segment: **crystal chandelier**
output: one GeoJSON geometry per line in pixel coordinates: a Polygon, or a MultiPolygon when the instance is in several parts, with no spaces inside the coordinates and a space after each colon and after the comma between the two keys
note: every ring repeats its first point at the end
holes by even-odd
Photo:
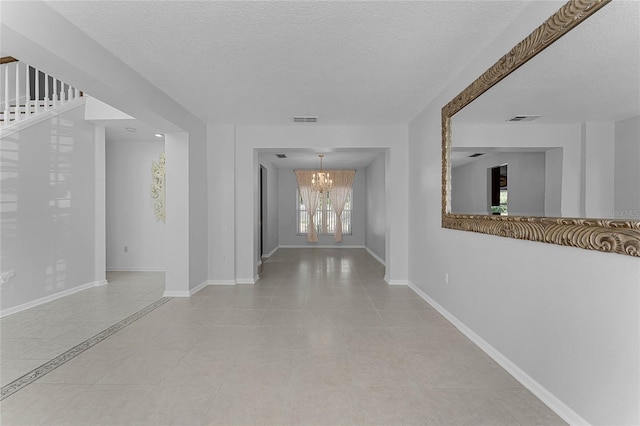
{"type": "Polygon", "coordinates": [[[323,172],[322,167],[322,160],[324,155],[320,154],[320,170],[313,173],[312,178],[312,190],[320,193],[329,191],[332,187],[333,181],[330,177],[330,173],[323,172]]]}

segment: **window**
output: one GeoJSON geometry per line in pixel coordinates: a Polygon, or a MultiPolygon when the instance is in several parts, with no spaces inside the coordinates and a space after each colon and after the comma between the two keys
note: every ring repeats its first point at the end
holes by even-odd
{"type": "MultiPolygon", "coordinates": [[[[318,207],[314,216],[314,222],[316,229],[318,235],[333,235],[335,231],[336,221],[336,214],[332,207],[328,193],[321,193],[319,198],[318,207]]],[[[309,217],[301,196],[299,191],[296,187],[297,203],[297,234],[308,234],[309,217]]],[[[345,205],[341,216],[342,220],[342,231],[343,235],[351,235],[352,190],[351,191],[345,205]]]]}

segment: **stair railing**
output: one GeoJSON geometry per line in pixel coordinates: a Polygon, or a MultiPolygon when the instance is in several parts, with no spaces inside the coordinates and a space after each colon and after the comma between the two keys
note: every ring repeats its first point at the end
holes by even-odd
{"type": "Polygon", "coordinates": [[[12,57],[1,57],[0,62],[0,81],[5,82],[2,86],[3,92],[0,98],[0,127],[5,128],[12,124],[22,121],[40,113],[51,109],[83,96],[82,92],[66,83],[50,75],[12,57]]]}

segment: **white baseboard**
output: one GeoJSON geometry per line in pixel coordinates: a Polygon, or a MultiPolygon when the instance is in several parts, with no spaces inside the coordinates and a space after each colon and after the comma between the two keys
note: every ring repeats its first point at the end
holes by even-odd
{"type": "Polygon", "coordinates": [[[106,270],[108,272],[165,272],[167,268],[161,267],[107,267],[106,270]]]}
{"type": "Polygon", "coordinates": [[[93,287],[101,285],[102,281],[95,281],[81,285],[53,294],[29,302],[13,307],[7,308],[1,311],[0,312],[0,318],[9,315],[50,302],[63,297],[68,296],[93,287]]]}
{"type": "Polygon", "coordinates": [[[95,281],[95,286],[101,286],[109,284],[107,283],[109,282],[105,279],[106,280],[95,281]]]}
{"type": "Polygon", "coordinates": [[[261,256],[264,258],[268,258],[272,256],[280,247],[281,246],[278,246],[275,248],[270,252],[261,256]]]}
{"type": "Polygon", "coordinates": [[[255,284],[259,279],[259,275],[256,275],[253,279],[251,278],[244,278],[236,279],[235,282],[237,284],[255,284]]]}
{"type": "Polygon", "coordinates": [[[208,281],[204,281],[204,282],[189,290],[189,296],[192,296],[204,288],[208,285],[208,281]]]}
{"type": "Polygon", "coordinates": [[[346,248],[344,249],[353,248],[357,248],[362,249],[366,247],[362,245],[343,245],[338,243],[334,245],[319,245],[315,243],[309,243],[309,245],[280,245],[279,248],[346,248]]]}
{"type": "Polygon", "coordinates": [[[381,264],[386,266],[386,262],[377,255],[371,250],[368,247],[364,246],[365,250],[381,264]]]}
{"type": "Polygon", "coordinates": [[[236,285],[236,281],[234,280],[208,280],[207,283],[207,285],[236,285]]]}
{"type": "Polygon", "coordinates": [[[409,281],[408,286],[442,315],[460,331],[502,367],[526,388],[530,391],[559,416],[569,424],[574,425],[587,425],[589,423],[543,386],[535,380],[505,356],[483,339],[430,297],[414,284],[409,281]]]}
{"type": "Polygon", "coordinates": [[[388,280],[387,283],[391,286],[406,286],[408,285],[408,281],[406,280],[388,280]]]}
{"type": "Polygon", "coordinates": [[[260,267],[262,265],[262,261],[260,258],[257,263],[257,267],[260,267]]]}

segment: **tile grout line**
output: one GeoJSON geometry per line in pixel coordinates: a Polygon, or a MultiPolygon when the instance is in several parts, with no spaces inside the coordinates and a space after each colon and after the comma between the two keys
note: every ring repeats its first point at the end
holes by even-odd
{"type": "Polygon", "coordinates": [[[109,327],[105,330],[88,339],[29,372],[21,377],[2,387],[0,394],[0,401],[6,398],[62,365],[93,346],[114,334],[123,328],[144,316],[159,307],[168,302],[173,297],[163,297],[115,324],[109,327]]]}

